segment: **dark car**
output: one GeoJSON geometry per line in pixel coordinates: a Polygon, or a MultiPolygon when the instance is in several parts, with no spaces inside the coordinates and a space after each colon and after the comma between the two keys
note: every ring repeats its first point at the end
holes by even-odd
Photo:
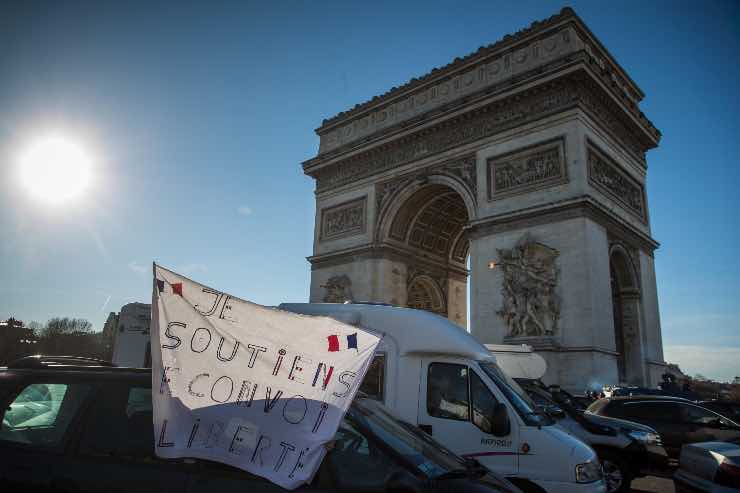
{"type": "Polygon", "coordinates": [[[526,379],[516,379],[517,383],[523,388],[541,410],[553,417],[559,425],[594,449],[602,464],[608,493],[630,491],[630,485],[633,478],[649,475],[664,475],[667,471],[667,455],[655,430],[645,425],[625,420],[579,412],[573,404],[572,396],[556,386],[546,387],[540,380],[526,379]]]}
{"type": "Polygon", "coordinates": [[[633,396],[629,397],[615,397],[597,400],[587,409],[587,413],[623,419],[644,424],[653,428],[660,434],[664,446],[670,458],[677,462],[680,454],[681,446],[688,443],[711,441],[725,441],[740,437],[740,424],[692,401],[676,397],[660,396],[633,396]]]}
{"type": "MultiPolygon", "coordinates": [[[[206,492],[285,491],[269,481],[227,465],[196,459],[161,459],[154,454],[150,369],[116,368],[99,361],[71,358],[36,358],[22,359],[7,368],[0,368],[0,404],[2,411],[0,430],[0,491],[27,491],[132,493],[137,492],[165,493],[206,492]]],[[[458,457],[417,429],[397,420],[378,402],[359,396],[352,404],[335,437],[334,447],[327,455],[311,484],[301,487],[299,491],[324,492],[426,492],[449,491],[514,493],[520,491],[475,462],[458,457]]]]}
{"type": "Polygon", "coordinates": [[[721,415],[726,417],[736,422],[740,422],[740,403],[732,401],[720,400],[706,400],[704,401],[699,401],[700,405],[716,412],[721,415]]]}

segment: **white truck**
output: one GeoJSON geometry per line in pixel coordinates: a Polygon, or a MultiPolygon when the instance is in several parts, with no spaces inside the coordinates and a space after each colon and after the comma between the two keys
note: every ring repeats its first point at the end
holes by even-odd
{"type": "Polygon", "coordinates": [[[595,453],[590,447],[558,426],[549,416],[536,412],[532,402],[516,383],[498,367],[495,355],[463,329],[444,318],[428,312],[384,305],[358,304],[285,303],[278,307],[283,310],[309,315],[326,316],[384,335],[361,389],[366,394],[383,402],[404,420],[418,426],[459,455],[477,460],[487,467],[505,476],[526,492],[606,492],[601,466],[595,453]]]}

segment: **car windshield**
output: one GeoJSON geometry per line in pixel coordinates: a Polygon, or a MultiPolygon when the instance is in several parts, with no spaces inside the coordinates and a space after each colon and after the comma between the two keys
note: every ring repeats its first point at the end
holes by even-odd
{"type": "Polygon", "coordinates": [[[374,400],[366,398],[356,398],[347,415],[349,419],[371,434],[429,477],[436,477],[448,472],[465,468],[465,464],[462,459],[413,426],[402,422],[395,417],[380,403],[374,400]]]}
{"type": "Polygon", "coordinates": [[[500,369],[495,363],[488,361],[479,361],[478,364],[504,394],[528,426],[537,426],[550,425],[554,424],[554,420],[542,412],[536,411],[536,407],[534,403],[521,387],[509,376],[500,369]]]}

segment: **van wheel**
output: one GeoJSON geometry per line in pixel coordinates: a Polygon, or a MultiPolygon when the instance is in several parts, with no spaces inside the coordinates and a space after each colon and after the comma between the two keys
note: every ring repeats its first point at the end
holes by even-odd
{"type": "Polygon", "coordinates": [[[602,452],[599,456],[603,471],[608,493],[619,493],[628,492],[634,475],[633,474],[631,468],[625,459],[619,455],[609,452],[602,452]]]}

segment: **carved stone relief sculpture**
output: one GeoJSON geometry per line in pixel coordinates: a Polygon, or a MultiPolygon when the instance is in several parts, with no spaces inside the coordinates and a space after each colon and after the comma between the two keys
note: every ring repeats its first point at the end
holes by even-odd
{"type": "Polygon", "coordinates": [[[552,336],[557,330],[557,326],[560,315],[560,300],[555,291],[558,283],[559,271],[556,265],[557,251],[540,243],[532,241],[529,235],[524,235],[512,249],[498,249],[499,260],[504,272],[502,292],[503,296],[503,307],[497,313],[506,323],[509,337],[544,336],[552,336]]]}
{"type": "Polygon", "coordinates": [[[488,164],[489,170],[489,188],[488,192],[489,200],[494,200],[567,181],[564,156],[564,148],[563,139],[556,140],[490,159],[488,164]]]}
{"type": "Polygon", "coordinates": [[[638,216],[644,222],[645,220],[644,187],[631,177],[613,160],[597,149],[592,143],[588,142],[588,175],[590,183],[624,206],[626,210],[638,216]]]}
{"type": "Polygon", "coordinates": [[[362,199],[355,200],[322,210],[322,223],[321,227],[322,239],[332,239],[351,235],[361,233],[365,231],[365,225],[366,207],[367,197],[360,198],[362,199]]]}
{"type": "Polygon", "coordinates": [[[347,275],[337,275],[329,278],[325,284],[321,285],[326,291],[323,301],[329,303],[341,303],[354,301],[351,289],[352,282],[347,275]]]}

